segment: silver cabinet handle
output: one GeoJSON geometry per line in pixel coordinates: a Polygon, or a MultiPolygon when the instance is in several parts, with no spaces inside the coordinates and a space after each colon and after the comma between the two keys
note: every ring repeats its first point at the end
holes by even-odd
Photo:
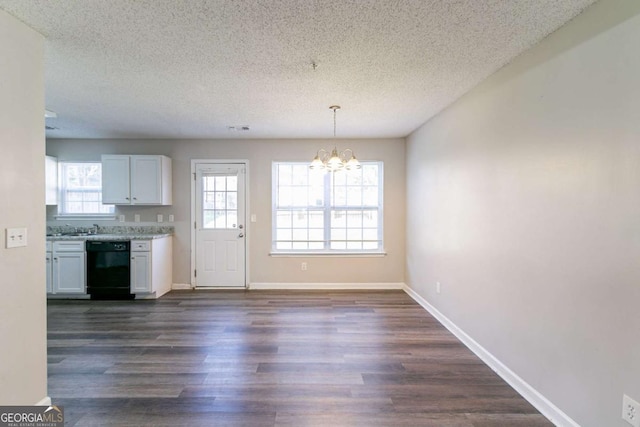
{"type": "Polygon", "coordinates": [[[237,236],[240,238],[244,237],[244,235],[245,234],[241,233],[237,236]]]}

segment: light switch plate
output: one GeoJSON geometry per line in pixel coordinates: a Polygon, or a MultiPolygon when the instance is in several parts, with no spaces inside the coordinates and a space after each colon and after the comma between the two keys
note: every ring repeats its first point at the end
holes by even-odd
{"type": "Polygon", "coordinates": [[[157,214],[157,221],[158,223],[162,223],[164,219],[162,214],[157,214]]]}
{"type": "Polygon", "coordinates": [[[135,214],[134,217],[134,221],[136,222],[140,222],[140,216],[139,214],[135,214]]]}
{"type": "Polygon", "coordinates": [[[173,214],[169,214],[168,217],[168,221],[170,222],[174,222],[175,217],[174,216],[173,214]]]}
{"type": "Polygon", "coordinates": [[[11,248],[22,247],[27,246],[27,228],[6,228],[6,248],[11,248]]]}

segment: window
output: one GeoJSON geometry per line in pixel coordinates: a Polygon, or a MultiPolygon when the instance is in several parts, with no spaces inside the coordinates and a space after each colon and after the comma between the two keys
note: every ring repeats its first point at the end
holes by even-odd
{"type": "Polygon", "coordinates": [[[222,174],[203,174],[202,181],[202,195],[203,203],[202,212],[203,218],[202,222],[205,229],[232,229],[237,228],[238,220],[238,183],[237,172],[222,174]]]}
{"type": "Polygon", "coordinates": [[[272,249],[274,253],[367,253],[383,251],[382,226],[383,187],[382,182],[382,162],[361,162],[362,166],[361,170],[326,173],[309,170],[308,163],[274,162],[273,167],[273,240],[272,249]]]}
{"type": "Polygon", "coordinates": [[[60,162],[60,195],[58,209],[58,214],[62,216],[90,216],[113,215],[115,211],[114,205],[102,205],[102,193],[101,163],[97,162],[88,163],[72,162],[60,162]]]}

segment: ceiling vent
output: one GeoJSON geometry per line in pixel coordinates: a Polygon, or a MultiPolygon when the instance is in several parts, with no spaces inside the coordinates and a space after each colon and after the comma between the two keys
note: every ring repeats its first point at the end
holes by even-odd
{"type": "Polygon", "coordinates": [[[237,125],[235,126],[228,126],[228,130],[230,131],[241,132],[248,131],[250,130],[250,126],[246,125],[237,125]]]}

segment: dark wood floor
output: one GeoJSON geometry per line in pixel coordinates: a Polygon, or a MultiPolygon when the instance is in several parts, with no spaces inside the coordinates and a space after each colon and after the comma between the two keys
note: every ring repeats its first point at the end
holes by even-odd
{"type": "Polygon", "coordinates": [[[476,427],[499,426],[547,426],[552,425],[403,291],[342,292],[260,291],[173,291],[157,301],[48,301],[49,393],[54,403],[64,406],[67,425],[166,426],[457,426],[476,427]]]}

